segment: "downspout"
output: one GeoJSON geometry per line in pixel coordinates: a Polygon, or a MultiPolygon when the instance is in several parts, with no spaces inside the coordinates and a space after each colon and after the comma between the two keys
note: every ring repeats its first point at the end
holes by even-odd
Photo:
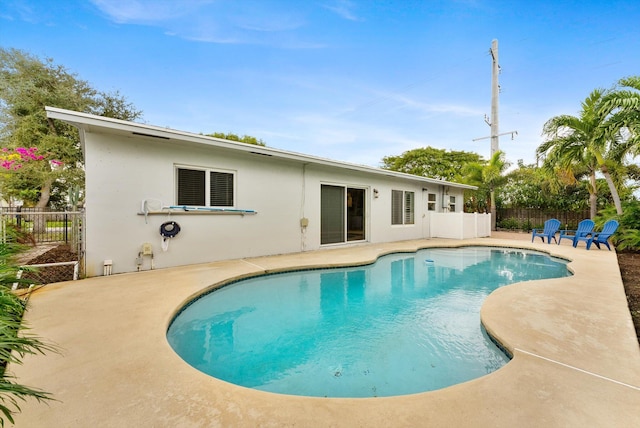
{"type": "Polygon", "coordinates": [[[306,194],[306,169],[307,163],[303,163],[302,168],[301,196],[300,218],[301,247],[300,248],[303,253],[306,249],[306,234],[309,220],[305,216],[306,194]]]}
{"type": "Polygon", "coordinates": [[[422,238],[427,239],[431,238],[430,233],[430,224],[429,226],[430,218],[430,214],[428,218],[427,215],[429,214],[428,207],[428,195],[428,188],[422,187],[422,205],[421,203],[422,210],[422,238]],[[426,232],[428,228],[428,233],[426,232]]]}

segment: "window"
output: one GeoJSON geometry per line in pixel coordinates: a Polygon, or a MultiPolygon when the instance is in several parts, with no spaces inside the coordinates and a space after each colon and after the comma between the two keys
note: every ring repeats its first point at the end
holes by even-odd
{"type": "Polygon", "coordinates": [[[427,196],[427,210],[430,211],[436,211],[436,194],[433,193],[429,193],[427,196]]]}
{"type": "Polygon", "coordinates": [[[402,214],[403,206],[402,208],[403,196],[403,192],[396,190],[392,190],[392,225],[403,224],[402,219],[402,214]]]}
{"type": "Polygon", "coordinates": [[[455,212],[456,210],[456,197],[454,196],[450,196],[449,199],[449,211],[451,212],[455,212]]]}
{"type": "Polygon", "coordinates": [[[404,224],[414,224],[414,192],[405,192],[404,197],[405,204],[404,207],[404,224]]]}
{"type": "Polygon", "coordinates": [[[216,207],[230,207],[234,206],[234,173],[216,171],[205,169],[182,168],[178,167],[176,171],[177,187],[177,205],[209,206],[216,207]]]}
{"type": "Polygon", "coordinates": [[[392,190],[392,225],[414,224],[414,192],[396,190],[392,190]]]}

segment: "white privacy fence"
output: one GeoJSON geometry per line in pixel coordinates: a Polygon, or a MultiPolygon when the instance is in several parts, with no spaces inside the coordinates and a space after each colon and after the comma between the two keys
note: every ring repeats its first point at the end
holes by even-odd
{"type": "Polygon", "coordinates": [[[491,237],[491,215],[483,213],[468,213],[456,212],[454,213],[430,213],[429,223],[431,238],[468,239],[482,237],[491,237]]]}

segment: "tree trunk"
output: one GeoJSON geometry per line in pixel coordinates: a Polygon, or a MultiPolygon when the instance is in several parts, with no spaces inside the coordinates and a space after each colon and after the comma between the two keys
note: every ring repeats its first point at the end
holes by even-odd
{"type": "Polygon", "coordinates": [[[496,216],[497,212],[495,204],[495,193],[494,189],[491,189],[490,194],[490,202],[491,224],[491,229],[492,231],[496,231],[496,216]]]}
{"type": "Polygon", "coordinates": [[[609,187],[615,207],[618,215],[622,215],[623,212],[619,195],[616,187],[610,175],[606,166],[602,165],[601,170],[609,187]]]}
{"type": "Polygon", "coordinates": [[[43,209],[47,206],[50,198],[51,193],[52,181],[51,179],[46,179],[40,191],[40,197],[36,205],[36,208],[43,209]]]}
{"type": "Polygon", "coordinates": [[[596,180],[595,171],[591,171],[590,176],[589,192],[590,212],[590,216],[591,220],[594,220],[597,214],[597,193],[596,180]]]}
{"type": "MultiPolygon", "coordinates": [[[[39,210],[36,211],[43,211],[48,204],[51,195],[52,179],[47,179],[43,184],[40,193],[40,197],[35,207],[39,210]]],[[[40,234],[44,234],[46,232],[47,222],[47,215],[37,215],[37,214],[33,216],[33,231],[34,235],[40,234]]]]}

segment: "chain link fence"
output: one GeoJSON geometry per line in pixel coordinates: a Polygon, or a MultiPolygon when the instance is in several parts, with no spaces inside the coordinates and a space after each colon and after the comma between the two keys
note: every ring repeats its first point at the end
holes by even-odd
{"type": "Polygon", "coordinates": [[[20,266],[21,269],[18,274],[18,278],[22,281],[14,283],[13,288],[14,290],[28,287],[32,284],[37,285],[44,285],[52,283],[79,279],[79,261],[70,261],[68,262],[59,262],[39,264],[31,264],[20,266]]]}

